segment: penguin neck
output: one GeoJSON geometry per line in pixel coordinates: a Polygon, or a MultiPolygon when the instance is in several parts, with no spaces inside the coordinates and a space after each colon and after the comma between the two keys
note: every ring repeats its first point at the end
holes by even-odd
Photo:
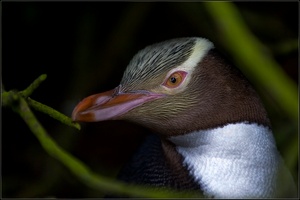
{"type": "Polygon", "coordinates": [[[200,186],[206,196],[213,197],[234,198],[249,197],[262,197],[270,195],[273,191],[271,191],[273,187],[272,183],[276,182],[274,177],[278,160],[278,154],[273,136],[271,130],[266,126],[245,123],[228,124],[222,127],[192,132],[188,134],[170,137],[169,139],[175,146],[176,150],[182,157],[184,167],[188,169],[189,173],[200,186]]]}

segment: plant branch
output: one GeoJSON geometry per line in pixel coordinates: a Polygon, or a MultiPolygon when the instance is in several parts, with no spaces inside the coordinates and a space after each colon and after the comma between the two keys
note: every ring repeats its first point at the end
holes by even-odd
{"type": "Polygon", "coordinates": [[[142,197],[152,197],[156,198],[167,197],[197,197],[201,196],[200,194],[181,192],[171,190],[167,189],[162,189],[151,187],[145,187],[132,185],[117,181],[98,175],[94,174],[87,166],[57,145],[52,138],[48,135],[46,131],[36,118],[30,109],[28,105],[23,97],[19,97],[19,105],[15,107],[15,111],[21,116],[32,132],[36,136],[47,153],[58,160],[63,164],[76,176],[84,183],[90,187],[98,190],[102,190],[110,193],[122,195],[142,197]]]}
{"type": "Polygon", "coordinates": [[[81,128],[79,123],[77,123],[73,122],[71,118],[63,114],[48,106],[38,102],[28,97],[27,99],[27,103],[34,109],[44,113],[61,122],[67,125],[75,128],[79,130],[81,128]]]}
{"type": "Polygon", "coordinates": [[[41,75],[35,80],[24,90],[20,92],[21,95],[26,98],[27,97],[28,97],[33,93],[35,89],[37,89],[40,84],[45,80],[46,80],[47,76],[46,74],[43,74],[41,75]]]}
{"type": "Polygon", "coordinates": [[[19,100],[21,96],[24,97],[29,105],[38,111],[42,112],[59,121],[67,125],[75,128],[79,130],[81,128],[79,123],[73,122],[71,118],[57,111],[52,108],[34,100],[30,98],[29,97],[40,84],[45,80],[47,76],[46,74],[42,74],[28,86],[25,90],[18,92],[13,90],[6,92],[3,88],[3,84],[2,87],[3,90],[2,95],[3,99],[2,100],[2,105],[4,106],[8,106],[15,102],[19,100]]]}
{"type": "Polygon", "coordinates": [[[28,88],[21,92],[14,91],[2,92],[3,106],[11,106],[13,110],[17,112],[25,122],[31,131],[37,138],[42,146],[48,154],[58,160],[86,185],[97,190],[100,190],[117,195],[123,196],[148,197],[156,198],[171,197],[202,197],[202,194],[189,191],[182,192],[169,189],[169,188],[148,187],[129,184],[111,179],[94,173],[83,163],[63,149],[49,136],[44,128],[37,119],[29,107],[29,105],[38,110],[45,113],[58,120],[70,126],[80,128],[71,122],[71,119],[55,110],[49,107],[31,99],[28,97],[47,76],[42,75],[31,84],[28,88]]]}

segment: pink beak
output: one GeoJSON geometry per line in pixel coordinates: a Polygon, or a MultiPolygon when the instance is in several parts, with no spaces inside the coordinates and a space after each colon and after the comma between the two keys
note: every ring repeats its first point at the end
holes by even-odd
{"type": "Polygon", "coordinates": [[[160,94],[154,93],[144,90],[133,91],[128,93],[123,93],[119,92],[119,87],[115,88],[115,89],[105,92],[89,96],[83,99],[74,109],[72,115],[72,121],[90,122],[103,121],[105,120],[116,119],[123,114],[147,102],[164,97],[164,94],[160,94]]]}

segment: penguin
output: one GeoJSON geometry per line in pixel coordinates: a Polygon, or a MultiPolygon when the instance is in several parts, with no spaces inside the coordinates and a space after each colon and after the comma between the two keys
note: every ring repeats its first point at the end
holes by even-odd
{"type": "Polygon", "coordinates": [[[173,39],[151,45],[139,51],[129,63],[118,86],[110,91],[92,95],[85,98],[74,108],[72,115],[73,121],[82,122],[95,122],[109,120],[127,120],[143,126],[152,131],[153,135],[149,136],[132,159],[121,171],[119,179],[126,182],[161,187],[169,187],[179,190],[194,190],[201,191],[205,197],[212,198],[278,198],[297,197],[297,191],[294,181],[279,152],[276,145],[267,113],[258,95],[250,83],[236,67],[217,51],[212,42],[205,38],[193,37],[173,39]]]}

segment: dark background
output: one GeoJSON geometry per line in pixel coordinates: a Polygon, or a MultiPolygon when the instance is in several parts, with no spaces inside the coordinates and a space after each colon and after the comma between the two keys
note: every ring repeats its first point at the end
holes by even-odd
{"type": "MultiPolygon", "coordinates": [[[[211,19],[202,3],[144,3],[98,2],[42,3],[2,2],[2,82],[6,91],[13,89],[23,90],[36,78],[45,72],[48,76],[47,80],[32,94],[32,98],[70,116],[73,108],[83,98],[89,95],[111,89],[118,85],[122,77],[123,72],[130,60],[137,51],[150,44],[172,38],[190,36],[198,36],[208,38],[213,41],[220,50],[225,51],[221,44],[222,35],[217,32],[211,19]]],[[[83,184],[60,163],[47,154],[19,116],[8,108],[2,108],[2,197],[102,197],[102,192],[91,189],[83,184]]],[[[132,154],[149,131],[136,125],[121,121],[116,121],[82,124],[82,130],[78,131],[59,122],[41,113],[33,111],[47,131],[57,142],[60,146],[71,153],[89,166],[94,172],[114,177],[122,165],[132,154]]],[[[249,3],[235,3],[242,15],[246,23],[258,39],[269,48],[276,60],[293,80],[298,84],[298,48],[286,52],[279,51],[276,45],[289,40],[298,38],[298,3],[276,3],[272,2],[264,3],[253,2],[249,3]]],[[[277,107],[269,104],[267,97],[262,97],[272,122],[274,132],[280,151],[284,152],[290,140],[296,139],[298,125],[293,124],[287,115],[277,107]]],[[[294,177],[297,177],[298,164],[291,169],[294,177]]]]}

